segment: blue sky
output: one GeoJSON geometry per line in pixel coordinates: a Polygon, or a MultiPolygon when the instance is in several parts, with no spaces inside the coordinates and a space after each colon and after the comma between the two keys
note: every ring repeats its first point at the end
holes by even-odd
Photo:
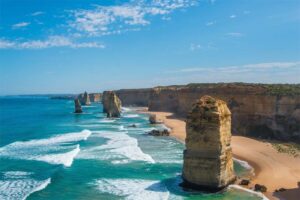
{"type": "Polygon", "coordinates": [[[194,82],[250,82],[273,83],[300,83],[300,0],[294,0],[151,0],[42,0],[0,0],[0,94],[72,93],[77,93],[85,90],[90,91],[100,91],[110,89],[150,87],[160,85],[183,84],[194,82]]]}

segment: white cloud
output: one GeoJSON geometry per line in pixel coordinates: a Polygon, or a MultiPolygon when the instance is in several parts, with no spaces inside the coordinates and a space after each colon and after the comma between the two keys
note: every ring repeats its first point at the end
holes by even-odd
{"type": "Polygon", "coordinates": [[[243,14],[247,15],[251,13],[250,11],[246,10],[242,12],[244,13],[243,14]]]}
{"type": "Polygon", "coordinates": [[[0,39],[0,49],[13,48],[15,44],[15,43],[4,39],[0,39]]]}
{"type": "Polygon", "coordinates": [[[151,23],[149,18],[156,16],[162,16],[163,19],[169,19],[168,16],[171,12],[178,9],[196,5],[197,0],[154,0],[150,1],[142,0],[133,0],[128,3],[120,5],[112,6],[97,6],[93,9],[79,10],[75,10],[71,11],[71,15],[72,19],[69,24],[73,28],[81,32],[87,33],[89,35],[107,35],[116,33],[123,32],[123,29],[129,30],[138,26],[143,26],[147,25],[151,23]]]}
{"type": "Polygon", "coordinates": [[[45,14],[45,13],[41,11],[38,11],[33,13],[32,12],[31,16],[36,16],[45,14]]]}
{"type": "Polygon", "coordinates": [[[56,47],[60,47],[81,48],[105,48],[105,46],[96,42],[75,42],[69,38],[61,36],[51,36],[45,40],[32,40],[28,41],[20,42],[9,41],[4,39],[0,39],[0,49],[42,49],[56,47]]]}
{"type": "Polygon", "coordinates": [[[168,73],[188,73],[203,72],[207,73],[211,72],[212,73],[216,72],[221,73],[231,73],[260,72],[265,72],[277,70],[299,69],[300,69],[300,61],[295,61],[297,62],[278,62],[258,63],[254,64],[238,65],[234,66],[218,67],[204,67],[188,68],[180,69],[175,71],[171,71],[168,73]]]}
{"type": "Polygon", "coordinates": [[[217,21],[209,21],[211,22],[207,22],[206,25],[207,26],[211,26],[217,23],[215,22],[217,21]]]}
{"type": "Polygon", "coordinates": [[[193,43],[191,44],[190,45],[190,49],[191,51],[195,51],[202,48],[203,47],[199,44],[195,44],[193,43]]]}
{"type": "Polygon", "coordinates": [[[231,33],[227,33],[226,35],[234,37],[241,37],[244,35],[242,33],[238,32],[229,32],[231,33]]]}
{"type": "Polygon", "coordinates": [[[22,22],[12,25],[12,27],[13,29],[22,28],[27,26],[31,24],[28,22],[22,22]]]}
{"type": "Polygon", "coordinates": [[[232,19],[236,18],[236,15],[231,15],[230,18],[232,19]]]}

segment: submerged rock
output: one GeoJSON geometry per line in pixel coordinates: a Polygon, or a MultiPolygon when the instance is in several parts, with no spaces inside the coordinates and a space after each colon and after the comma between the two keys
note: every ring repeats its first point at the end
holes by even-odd
{"type": "Polygon", "coordinates": [[[75,111],[74,113],[82,113],[82,109],[79,99],[74,99],[75,111]]]}
{"type": "Polygon", "coordinates": [[[102,100],[103,106],[103,112],[106,113],[107,113],[107,117],[120,117],[121,113],[121,102],[120,100],[113,91],[105,91],[103,94],[102,100]]]}
{"type": "Polygon", "coordinates": [[[155,130],[150,130],[152,131],[148,132],[149,135],[156,136],[169,136],[170,134],[169,130],[165,129],[161,130],[153,129],[155,130]]]}
{"type": "Polygon", "coordinates": [[[186,139],[186,150],[184,150],[183,181],[184,179],[183,185],[189,188],[212,191],[217,191],[222,189],[231,183],[235,181],[236,178],[233,167],[232,150],[230,145],[231,139],[231,113],[225,102],[209,96],[204,96],[194,104],[187,118],[186,125],[186,130],[187,134],[186,139]]]}

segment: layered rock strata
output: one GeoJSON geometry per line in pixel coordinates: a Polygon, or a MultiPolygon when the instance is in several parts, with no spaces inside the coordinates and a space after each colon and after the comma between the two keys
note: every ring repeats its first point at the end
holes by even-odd
{"type": "Polygon", "coordinates": [[[127,105],[134,105],[138,103],[141,105],[149,105],[149,111],[160,111],[171,112],[180,117],[186,117],[192,105],[200,96],[209,95],[221,99],[226,102],[232,113],[232,134],[261,138],[274,139],[288,141],[294,141],[300,144],[300,84],[258,84],[236,83],[213,83],[211,84],[193,84],[174,86],[158,87],[151,89],[118,90],[117,93],[122,101],[125,100],[127,105]]]}
{"type": "Polygon", "coordinates": [[[186,148],[184,151],[184,159],[183,172],[182,176],[184,181],[184,186],[202,190],[217,191],[224,188],[235,180],[235,176],[233,167],[232,150],[230,145],[231,137],[231,113],[225,102],[209,96],[204,96],[195,103],[187,117],[186,126],[187,137],[186,138],[186,148]]]}
{"type": "Polygon", "coordinates": [[[103,93],[102,100],[103,108],[103,112],[106,113],[107,113],[107,117],[120,117],[121,113],[121,102],[120,100],[115,93],[116,92],[110,91],[106,91],[104,92],[103,93]]]}

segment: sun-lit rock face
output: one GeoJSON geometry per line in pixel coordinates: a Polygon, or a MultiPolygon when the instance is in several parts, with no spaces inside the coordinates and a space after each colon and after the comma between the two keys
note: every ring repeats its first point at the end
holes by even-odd
{"type": "Polygon", "coordinates": [[[115,93],[116,92],[110,91],[105,91],[103,94],[102,98],[103,108],[103,112],[106,113],[107,113],[107,117],[120,117],[121,113],[121,102],[120,100],[115,93]]]}
{"type": "Polygon", "coordinates": [[[225,102],[209,96],[204,96],[195,103],[187,117],[186,126],[187,135],[186,140],[186,149],[184,153],[183,179],[186,186],[199,189],[212,190],[212,191],[222,189],[235,180],[235,176],[233,167],[232,150],[230,145],[231,139],[231,113],[225,102]]]}
{"type": "Polygon", "coordinates": [[[84,94],[79,94],[78,97],[79,100],[82,105],[90,105],[91,103],[89,94],[86,92],[82,93],[84,94]]]}

